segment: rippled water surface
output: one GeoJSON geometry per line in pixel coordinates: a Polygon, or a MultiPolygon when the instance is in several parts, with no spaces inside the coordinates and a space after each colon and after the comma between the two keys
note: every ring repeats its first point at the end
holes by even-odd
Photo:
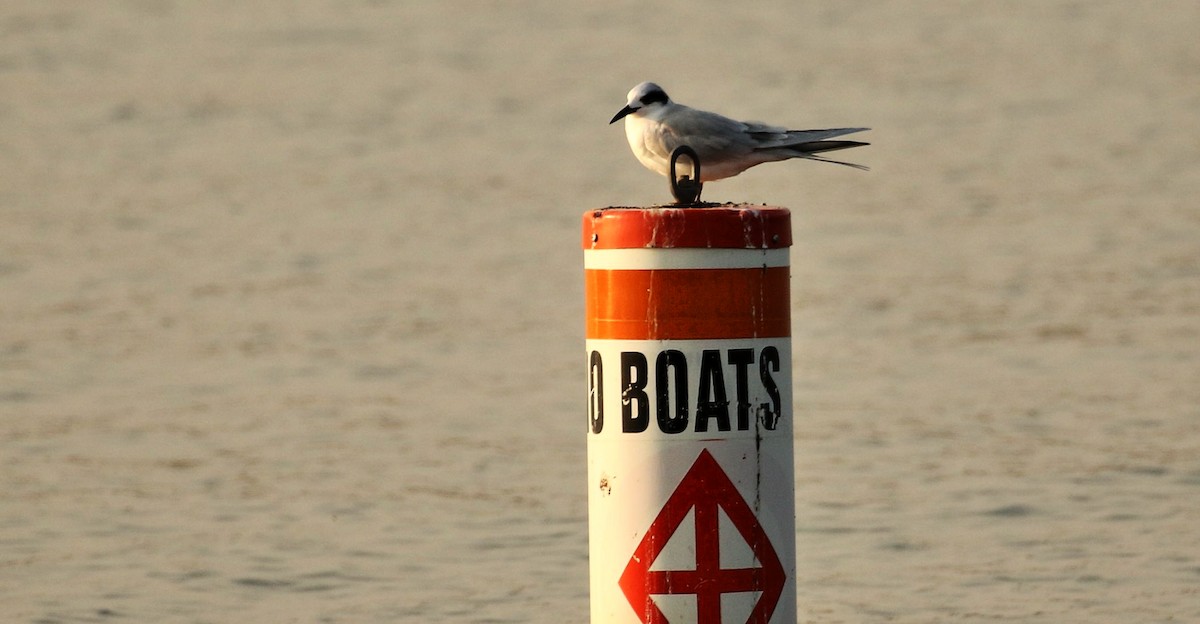
{"type": "Polygon", "coordinates": [[[855,156],[871,173],[814,163],[771,164],[705,187],[705,199],[781,205],[793,209],[792,285],[800,619],[804,622],[1200,622],[1200,157],[1199,10],[1193,2],[825,3],[643,3],[183,2],[134,0],[105,3],[7,2],[0,10],[0,603],[9,622],[583,622],[588,612],[580,214],[593,207],[663,203],[667,184],[635,163],[611,118],[634,83],[655,79],[680,101],[746,118],[810,127],[873,126],[855,156]]]}

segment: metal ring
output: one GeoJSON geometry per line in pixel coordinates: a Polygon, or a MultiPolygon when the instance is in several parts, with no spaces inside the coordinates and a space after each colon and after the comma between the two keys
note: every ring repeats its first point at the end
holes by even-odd
{"type": "Polygon", "coordinates": [[[678,203],[684,205],[692,205],[698,203],[702,189],[702,183],[700,179],[701,163],[698,155],[693,149],[686,145],[681,145],[673,150],[670,159],[670,182],[672,194],[678,203]],[[682,156],[688,156],[692,163],[692,177],[686,177],[681,181],[677,176],[677,161],[682,156]]]}

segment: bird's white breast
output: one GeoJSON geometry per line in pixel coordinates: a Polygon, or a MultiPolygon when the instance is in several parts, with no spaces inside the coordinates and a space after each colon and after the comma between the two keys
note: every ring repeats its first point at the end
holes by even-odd
{"type": "Polygon", "coordinates": [[[638,160],[647,168],[664,176],[669,176],[669,156],[665,148],[659,121],[640,115],[628,115],[625,120],[625,128],[627,139],[632,151],[638,160]]]}

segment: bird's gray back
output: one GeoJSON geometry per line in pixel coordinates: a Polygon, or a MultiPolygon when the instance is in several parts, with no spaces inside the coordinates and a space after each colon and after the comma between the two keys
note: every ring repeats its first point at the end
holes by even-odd
{"type": "Polygon", "coordinates": [[[673,104],[661,121],[660,129],[664,151],[663,156],[669,158],[670,153],[678,146],[687,145],[696,150],[702,162],[724,159],[744,155],[754,150],[757,146],[756,141],[747,130],[747,125],[742,122],[711,112],[700,110],[677,104],[673,104]]]}

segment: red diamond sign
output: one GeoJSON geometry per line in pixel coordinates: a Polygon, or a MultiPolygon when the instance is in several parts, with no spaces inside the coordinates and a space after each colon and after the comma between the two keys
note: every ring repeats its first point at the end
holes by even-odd
{"type": "Polygon", "coordinates": [[[753,511],[710,453],[704,449],[664,505],[639,544],[620,577],[619,585],[643,624],[669,624],[665,614],[654,601],[653,595],[695,594],[697,603],[697,624],[721,624],[721,596],[726,593],[762,592],[745,624],[767,624],[779,601],[787,577],[776,552],[753,511]],[[691,509],[695,509],[695,569],[673,570],[650,570],[691,509]],[[721,568],[718,509],[722,509],[762,567],[721,568]]]}

